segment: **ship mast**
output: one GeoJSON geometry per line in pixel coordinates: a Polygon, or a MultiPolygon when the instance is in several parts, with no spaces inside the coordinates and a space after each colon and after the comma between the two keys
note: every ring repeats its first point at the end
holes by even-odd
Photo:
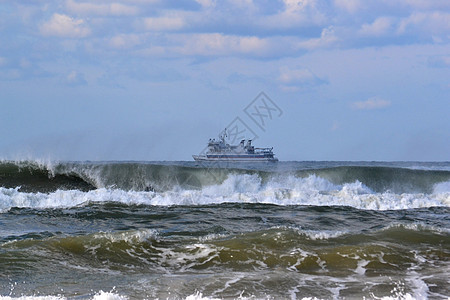
{"type": "Polygon", "coordinates": [[[225,139],[227,136],[227,129],[225,128],[221,136],[220,137],[221,141],[225,144],[225,139]]]}

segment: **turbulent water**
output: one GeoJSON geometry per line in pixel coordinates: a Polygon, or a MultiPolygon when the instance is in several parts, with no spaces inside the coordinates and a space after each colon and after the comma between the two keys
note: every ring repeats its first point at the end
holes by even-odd
{"type": "Polygon", "coordinates": [[[1,161],[0,166],[0,299],[320,299],[448,299],[450,293],[450,163],[368,162],[289,162],[221,165],[190,162],[63,162],[1,161]]]}

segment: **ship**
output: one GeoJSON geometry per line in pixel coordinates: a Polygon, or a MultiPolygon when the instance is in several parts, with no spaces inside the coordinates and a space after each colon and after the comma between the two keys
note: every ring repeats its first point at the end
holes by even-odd
{"type": "Polygon", "coordinates": [[[278,161],[273,152],[273,148],[255,148],[252,144],[252,139],[242,139],[238,145],[231,145],[226,143],[225,139],[227,136],[227,132],[226,128],[218,140],[214,139],[209,139],[206,153],[197,155],[192,155],[195,161],[216,161],[239,162],[274,162],[278,161]]]}

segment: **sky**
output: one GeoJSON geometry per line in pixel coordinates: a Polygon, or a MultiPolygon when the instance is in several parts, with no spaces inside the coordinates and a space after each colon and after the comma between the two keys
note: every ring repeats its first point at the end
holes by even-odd
{"type": "Polygon", "coordinates": [[[450,0],[440,0],[136,0],[91,1],[67,0],[0,0],[0,159],[93,160],[192,160],[192,155],[203,151],[209,138],[216,137],[227,127],[229,143],[244,138],[253,138],[256,147],[272,147],[279,160],[450,161],[450,0]]]}

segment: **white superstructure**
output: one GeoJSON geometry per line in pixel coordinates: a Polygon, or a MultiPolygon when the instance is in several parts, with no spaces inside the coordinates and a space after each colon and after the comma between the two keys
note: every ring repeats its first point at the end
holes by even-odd
{"type": "Polygon", "coordinates": [[[206,153],[198,155],[193,155],[194,160],[199,161],[278,161],[278,159],[274,157],[273,148],[256,148],[251,144],[252,140],[247,140],[243,139],[238,145],[231,145],[225,142],[225,138],[227,137],[226,128],[223,133],[218,140],[210,139],[208,143],[208,149],[206,153]]]}

